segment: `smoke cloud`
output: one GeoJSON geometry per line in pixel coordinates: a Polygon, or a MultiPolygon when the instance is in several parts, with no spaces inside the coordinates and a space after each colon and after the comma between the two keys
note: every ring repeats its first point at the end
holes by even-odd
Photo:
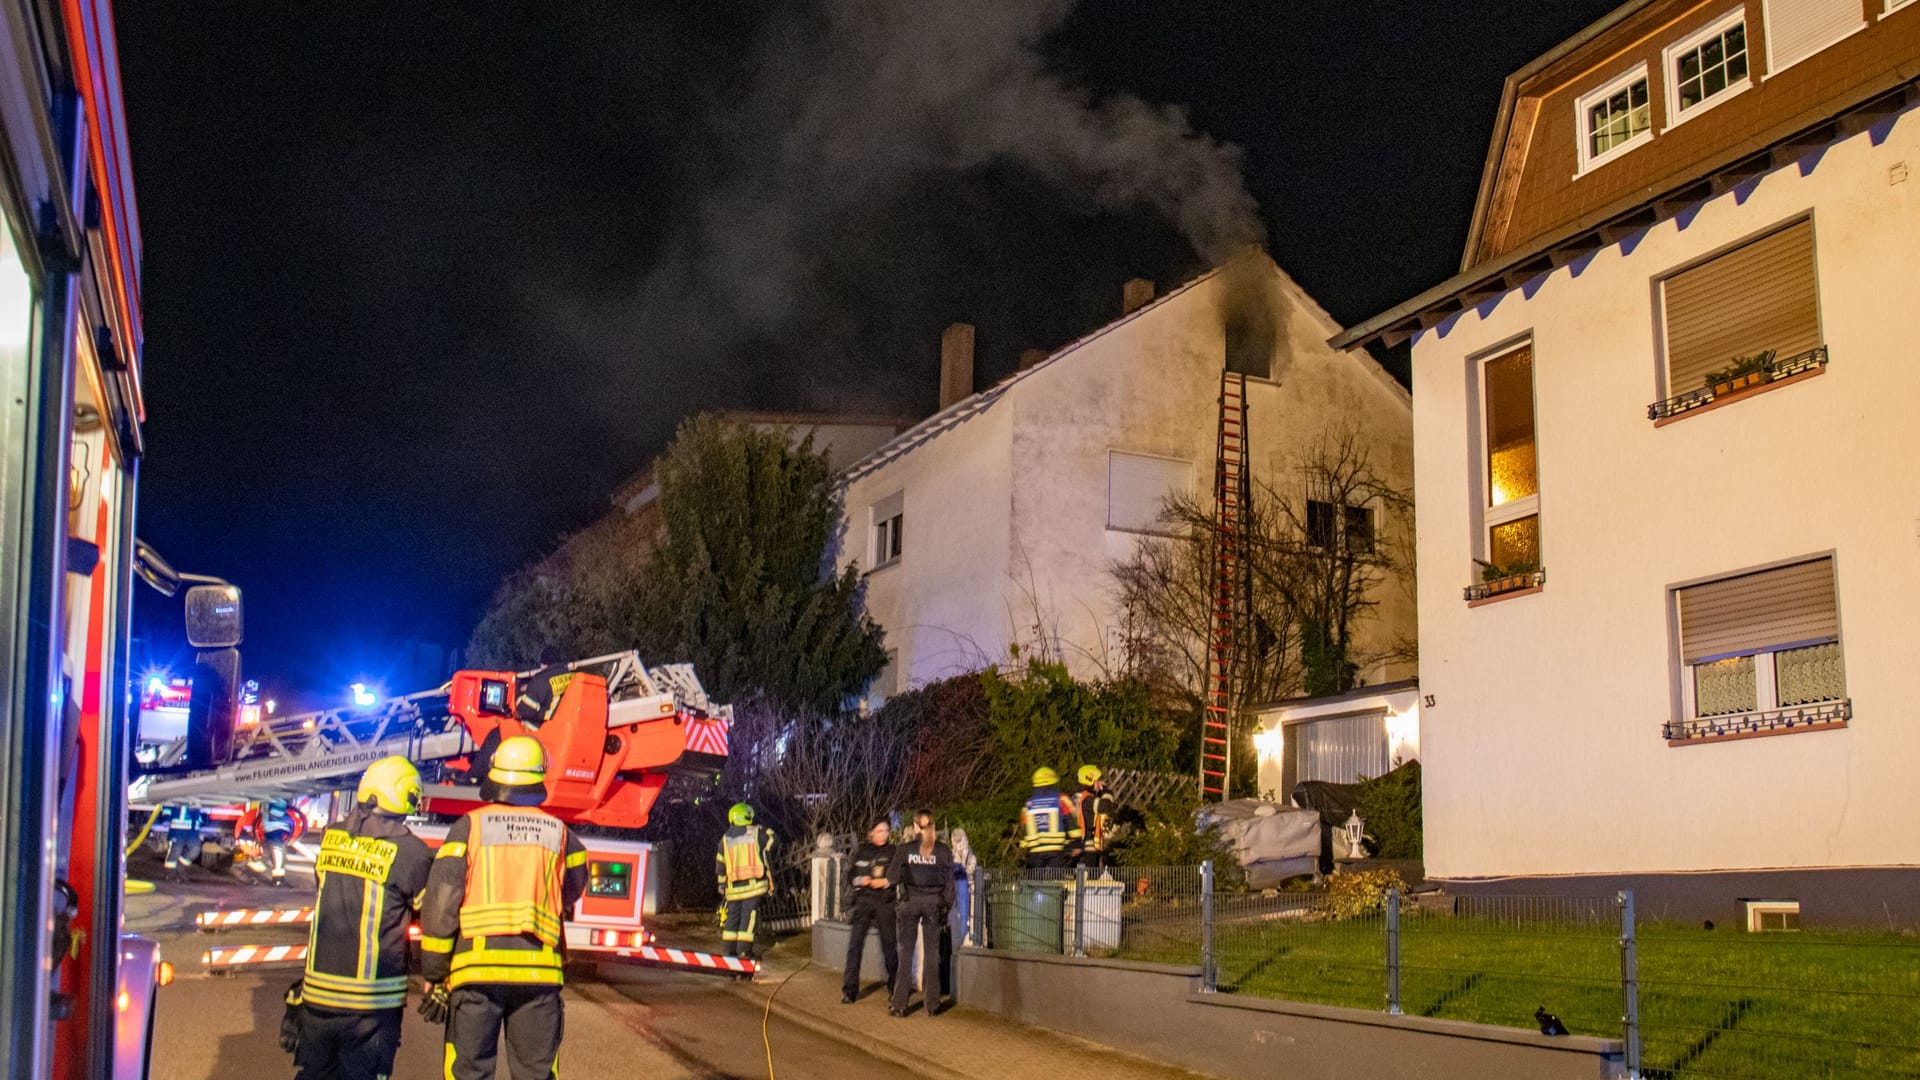
{"type": "MultiPolygon", "coordinates": [[[[1070,15],[1074,0],[972,0],[964,4],[871,0],[820,0],[780,12],[758,42],[738,93],[712,111],[698,189],[636,289],[573,316],[574,336],[616,340],[683,363],[645,365],[674,384],[651,389],[711,400],[715,390],[752,393],[755,380],[796,378],[793,367],[742,357],[803,338],[813,350],[857,348],[868,313],[848,302],[846,278],[877,273],[927,277],[947,268],[923,265],[928,253],[902,250],[889,237],[918,226],[903,218],[944,212],[926,205],[927,184],[984,172],[1017,172],[1077,212],[1152,213],[1176,229],[1197,256],[1211,264],[1264,237],[1257,209],[1242,180],[1239,151],[1196,130],[1180,107],[1157,106],[1125,93],[1096,97],[1049,71],[1039,46],[1070,15]]],[[[861,381],[827,364],[812,377],[827,380],[834,404],[859,403],[861,381]]]]}

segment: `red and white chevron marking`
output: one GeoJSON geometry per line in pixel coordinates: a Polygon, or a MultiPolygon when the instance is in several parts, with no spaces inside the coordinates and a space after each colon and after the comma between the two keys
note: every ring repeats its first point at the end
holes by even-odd
{"type": "Polygon", "coordinates": [[[309,908],[293,909],[243,909],[203,912],[196,916],[196,925],[203,929],[219,930],[239,926],[282,925],[304,924],[312,922],[313,909],[309,908]]]}
{"type": "Polygon", "coordinates": [[[724,722],[717,720],[694,720],[689,723],[687,735],[687,751],[722,756],[728,756],[728,732],[724,722]]]}
{"type": "Polygon", "coordinates": [[[720,973],[755,974],[759,969],[758,963],[748,959],[673,948],[647,945],[631,948],[617,948],[609,950],[579,950],[579,955],[609,956],[687,969],[720,973]]]}
{"type": "Polygon", "coordinates": [[[290,963],[304,963],[308,950],[308,945],[295,945],[215,947],[202,952],[202,965],[213,968],[225,968],[261,964],[290,963]]]}

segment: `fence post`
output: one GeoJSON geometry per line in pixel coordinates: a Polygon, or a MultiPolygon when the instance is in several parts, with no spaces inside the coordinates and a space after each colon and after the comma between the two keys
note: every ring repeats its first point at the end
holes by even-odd
{"type": "Polygon", "coordinates": [[[1628,1077],[1632,1080],[1639,1080],[1642,1074],[1641,1067],[1640,1024],[1638,998],[1636,922],[1633,891],[1624,889],[1618,895],[1621,917],[1620,955],[1623,998],[1623,1041],[1628,1077]]]}
{"type": "Polygon", "coordinates": [[[974,948],[989,948],[985,919],[988,909],[987,893],[989,889],[990,870],[984,864],[976,867],[974,879],[971,884],[970,901],[973,910],[969,928],[970,943],[974,948]]]}
{"type": "Polygon", "coordinates": [[[1075,868],[1075,883],[1073,957],[1085,957],[1086,890],[1088,881],[1087,868],[1083,866],[1075,868]]]}
{"type": "Polygon", "coordinates": [[[1387,976],[1386,997],[1387,1013],[1399,1016],[1402,1012],[1400,1004],[1400,934],[1401,892],[1395,888],[1386,892],[1386,956],[1387,976]]]}
{"type": "Polygon", "coordinates": [[[1206,859],[1201,865],[1201,920],[1202,940],[1201,945],[1202,993],[1211,993],[1217,991],[1217,973],[1214,955],[1214,862],[1206,859]]]}

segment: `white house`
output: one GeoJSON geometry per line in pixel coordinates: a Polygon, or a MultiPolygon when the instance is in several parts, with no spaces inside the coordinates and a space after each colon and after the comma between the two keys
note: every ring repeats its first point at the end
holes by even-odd
{"type": "MultiPolygon", "coordinates": [[[[1223,365],[1230,349],[1248,380],[1250,467],[1256,479],[1286,490],[1302,449],[1343,425],[1368,445],[1375,467],[1399,489],[1411,488],[1410,396],[1363,350],[1339,350],[1324,343],[1338,326],[1261,252],[1251,252],[1155,300],[1149,282],[1130,282],[1123,317],[973,394],[972,328],[958,323],[943,340],[943,409],[845,470],[844,504],[847,522],[838,561],[865,569],[867,608],[884,629],[891,662],[868,700],[1004,660],[1015,646],[1064,660],[1078,675],[1110,671],[1120,624],[1110,569],[1145,536],[1165,529],[1158,517],[1164,495],[1179,488],[1210,492],[1215,472],[1223,365]]],[[[1410,636],[1413,616],[1411,590],[1384,586],[1368,634],[1410,636]]],[[[1361,673],[1368,682],[1404,677],[1402,666],[1361,673]]],[[[1354,507],[1353,529],[1373,528],[1373,508],[1354,507]]]]}
{"type": "Polygon", "coordinates": [[[1920,654],[1920,378],[1912,328],[1920,271],[1920,3],[1873,0],[1635,0],[1509,79],[1461,275],[1334,340],[1338,347],[1413,336],[1421,685],[1427,871],[1458,886],[1602,893],[1630,884],[1654,912],[1722,919],[1753,898],[1799,902],[1809,921],[1920,919],[1920,728],[1908,679],[1920,654]]]}

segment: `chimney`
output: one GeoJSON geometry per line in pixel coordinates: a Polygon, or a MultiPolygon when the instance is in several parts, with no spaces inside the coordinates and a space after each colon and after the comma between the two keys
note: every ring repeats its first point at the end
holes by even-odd
{"type": "Polygon", "coordinates": [[[939,409],[943,409],[972,395],[974,378],[975,327],[971,324],[956,322],[947,327],[942,336],[939,409]]]}
{"type": "Polygon", "coordinates": [[[1122,316],[1130,315],[1153,301],[1155,297],[1155,284],[1150,280],[1139,277],[1127,280],[1123,286],[1123,307],[1122,316]]]}
{"type": "Polygon", "coordinates": [[[1023,371],[1033,367],[1047,358],[1049,354],[1046,350],[1037,348],[1030,348],[1022,351],[1019,357],[1017,368],[1023,371]]]}

